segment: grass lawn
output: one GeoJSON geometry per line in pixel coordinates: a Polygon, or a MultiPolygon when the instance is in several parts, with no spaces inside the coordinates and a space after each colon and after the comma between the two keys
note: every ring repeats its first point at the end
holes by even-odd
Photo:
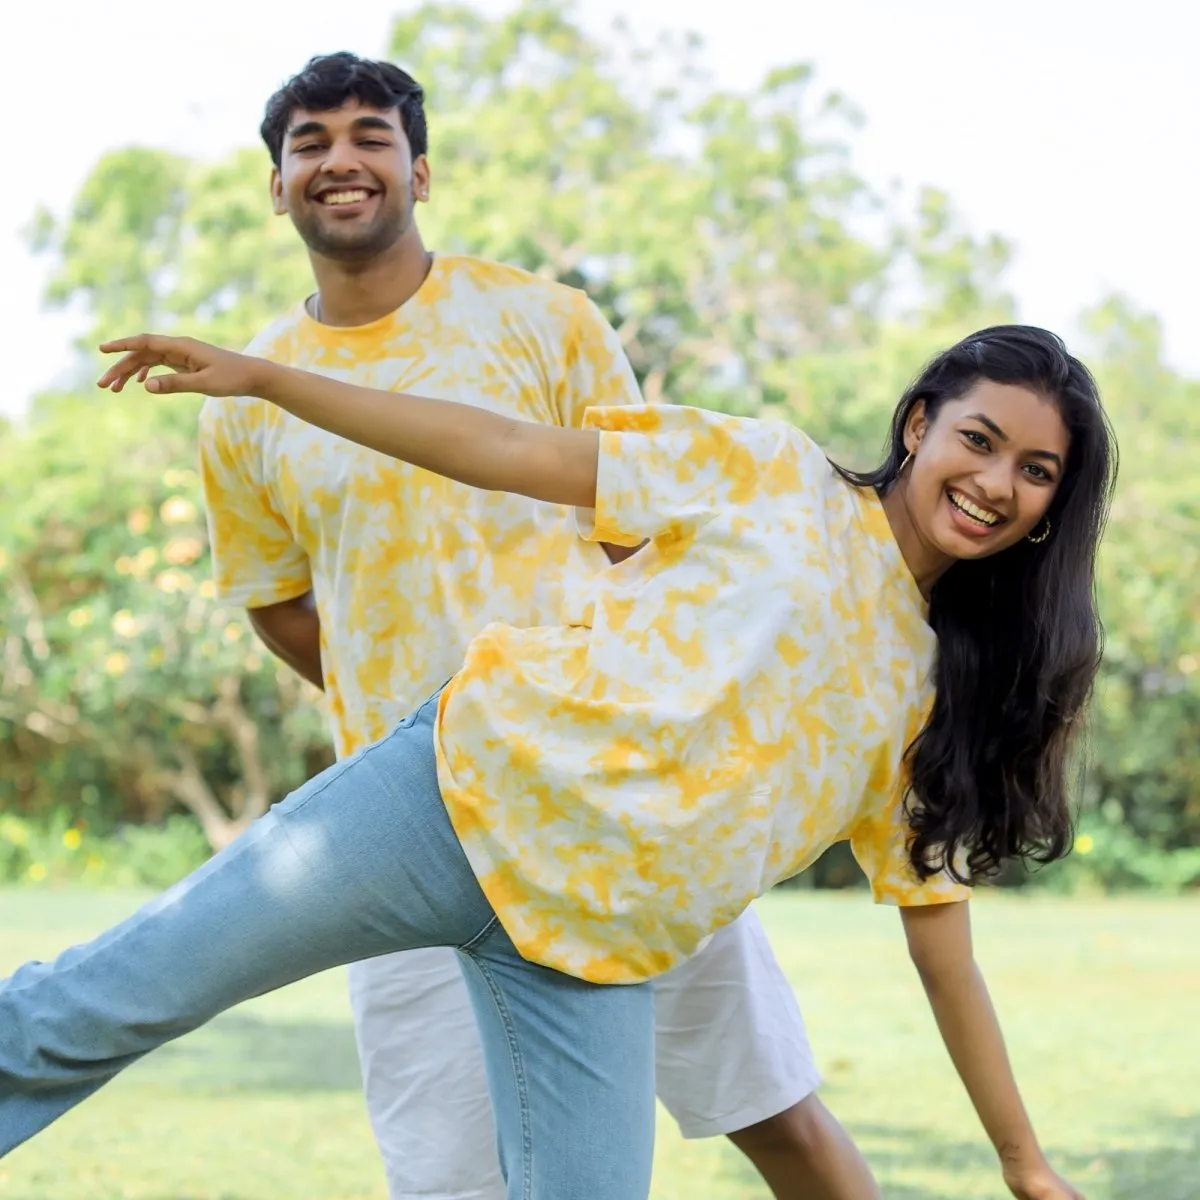
{"type": "MultiPolygon", "coordinates": [[[[1200,902],[1140,899],[1087,901],[985,896],[974,904],[979,956],[993,989],[1031,1109],[1052,1157],[1093,1200],[1196,1200],[1200,1195],[1200,902]]],[[[386,1200],[360,1094],[342,973],[334,972],[241,1007],[139,1064],[40,1138],[0,1162],[0,1198],[23,1200],[386,1200]]],[[[776,894],[759,905],[782,961],[798,992],[827,1082],[823,1095],[856,1135],[893,1200],[988,1200],[1003,1196],[992,1159],[943,1052],[905,953],[895,913],[874,908],[863,895],[776,894]]],[[[141,899],[132,893],[26,890],[0,891],[0,975],[27,958],[46,957],[121,918],[141,899]]],[[[661,1116],[653,1200],[746,1200],[766,1194],[736,1153],[720,1141],[684,1143],[661,1116]]]]}

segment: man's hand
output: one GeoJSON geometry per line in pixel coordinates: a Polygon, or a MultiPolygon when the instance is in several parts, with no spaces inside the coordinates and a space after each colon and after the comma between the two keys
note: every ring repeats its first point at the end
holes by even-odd
{"type": "Polygon", "coordinates": [[[1004,1171],[1005,1182],[1017,1200],[1085,1200],[1083,1194],[1055,1172],[1043,1159],[1030,1164],[1006,1165],[1004,1171]]]}
{"type": "Polygon", "coordinates": [[[124,357],[106,371],[98,381],[98,386],[119,393],[130,379],[135,377],[155,394],[194,393],[211,396],[255,395],[267,363],[263,360],[221,349],[191,338],[141,334],[103,343],[99,349],[106,354],[123,353],[124,357]],[[160,366],[168,367],[176,374],[148,377],[150,369],[160,366]]]}

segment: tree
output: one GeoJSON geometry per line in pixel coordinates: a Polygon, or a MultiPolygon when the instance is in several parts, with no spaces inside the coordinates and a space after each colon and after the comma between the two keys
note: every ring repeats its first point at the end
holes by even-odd
{"type": "Polygon", "coordinates": [[[1094,759],[1089,800],[1109,824],[1126,826],[1140,838],[1162,848],[1200,847],[1200,714],[1200,480],[1195,469],[1196,446],[1200,445],[1200,382],[1182,379],[1163,364],[1159,322],[1119,297],[1110,297],[1087,314],[1086,323],[1097,349],[1098,377],[1122,447],[1121,480],[1101,561],[1100,593],[1108,637],[1094,727],[1094,759]]]}
{"type": "Polygon", "coordinates": [[[160,815],[173,804],[196,815],[213,847],[225,845],[287,789],[300,783],[325,754],[320,722],[294,676],[254,645],[242,614],[215,601],[189,434],[162,406],[67,396],[44,399],[30,428],[0,445],[0,504],[11,514],[0,559],[2,656],[0,779],[5,809],[71,807],[81,799],[93,825],[160,815]]]}

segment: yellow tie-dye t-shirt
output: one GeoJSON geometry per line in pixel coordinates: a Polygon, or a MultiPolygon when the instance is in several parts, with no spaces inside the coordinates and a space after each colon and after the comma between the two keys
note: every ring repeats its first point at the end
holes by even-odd
{"type": "MultiPolygon", "coordinates": [[[[571,510],[457,484],[334,436],[255,398],[208,400],[200,421],[201,460],[217,589],[230,602],[249,607],[267,606],[313,591],[321,622],[322,666],[337,752],[344,756],[382,736],[460,667],[469,639],[492,620],[528,625],[560,620],[563,601],[577,575],[584,582],[609,561],[600,547],[579,540],[571,510]]],[[[361,385],[451,399],[541,423],[578,426],[588,404],[641,404],[637,384],[615,333],[583,293],[506,266],[464,256],[437,257],[420,290],[399,310],[367,326],[337,329],[310,320],[301,305],[266,329],[249,347],[249,353],[361,385]]]]}
{"type": "Polygon", "coordinates": [[[651,543],[624,563],[606,569],[570,598],[560,626],[527,629],[491,624],[470,644],[464,668],[442,694],[438,733],[439,778],[453,825],[499,919],[525,958],[589,980],[619,984],[652,977],[689,956],[709,933],[734,919],[755,897],[809,865],[834,841],[849,839],[879,901],[916,905],[963,899],[970,891],[942,875],[921,884],[908,865],[902,759],[929,709],[935,638],[877,496],[845,483],[806,435],[783,422],[744,420],[687,407],[655,406],[639,409],[592,408],[584,423],[601,431],[596,509],[580,516],[583,536],[618,544],[651,543]]]}

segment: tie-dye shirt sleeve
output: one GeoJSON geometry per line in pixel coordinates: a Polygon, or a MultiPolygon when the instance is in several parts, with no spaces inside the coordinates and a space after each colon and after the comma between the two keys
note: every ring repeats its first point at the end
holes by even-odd
{"type": "MultiPolygon", "coordinates": [[[[600,431],[595,509],[578,511],[579,528],[583,537],[623,545],[679,534],[702,525],[714,515],[751,500],[781,454],[794,448],[780,426],[764,421],[742,421],[692,406],[648,406],[638,411],[589,409],[583,426],[600,431]]],[[[792,439],[803,437],[791,429],[792,439]]]]}
{"type": "Polygon", "coordinates": [[[215,582],[222,599],[252,609],[303,596],[312,586],[307,554],[294,542],[288,523],[273,501],[271,492],[262,477],[264,414],[247,410],[262,407],[259,401],[236,399],[207,400],[202,410],[199,425],[199,454],[215,582]]]}
{"type": "Polygon", "coordinates": [[[903,789],[898,789],[891,802],[884,808],[858,823],[851,834],[851,847],[856,860],[868,878],[874,900],[879,903],[910,907],[960,901],[970,898],[971,888],[959,883],[943,870],[922,882],[912,869],[908,849],[912,830],[906,817],[903,789]]]}
{"type": "Polygon", "coordinates": [[[555,389],[554,401],[559,423],[566,427],[580,427],[589,408],[597,406],[627,406],[644,404],[637,381],[616,331],[610,326],[593,302],[581,291],[571,294],[573,309],[566,339],[559,350],[562,372],[555,389]]]}

